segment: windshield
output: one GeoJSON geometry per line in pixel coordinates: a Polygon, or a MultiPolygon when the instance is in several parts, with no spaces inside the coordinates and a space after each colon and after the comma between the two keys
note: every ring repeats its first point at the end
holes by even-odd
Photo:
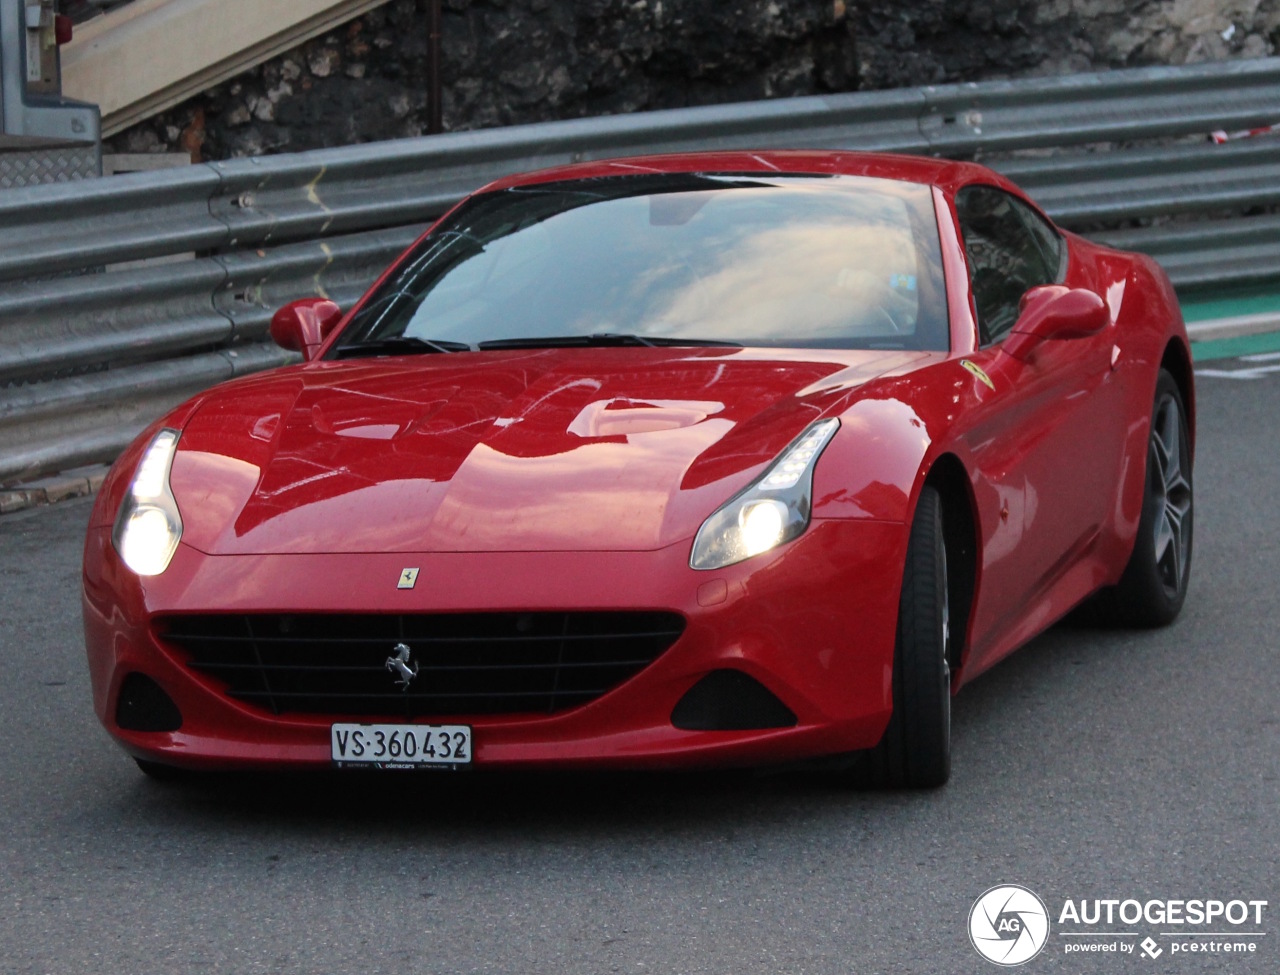
{"type": "Polygon", "coordinates": [[[354,316],[329,356],[340,356],[358,346],[405,351],[411,338],[436,345],[475,348],[489,342],[579,337],[636,339],[637,344],[723,343],[760,346],[947,350],[949,341],[938,237],[930,189],[926,185],[861,177],[671,174],[611,177],[511,188],[474,197],[416,246],[354,316]]]}

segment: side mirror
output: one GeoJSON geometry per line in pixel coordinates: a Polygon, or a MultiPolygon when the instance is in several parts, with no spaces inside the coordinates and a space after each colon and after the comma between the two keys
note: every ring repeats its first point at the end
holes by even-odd
{"type": "Polygon", "coordinates": [[[342,319],[342,312],[338,305],[331,300],[320,298],[305,298],[288,303],[275,313],[270,323],[270,334],[273,341],[284,350],[301,352],[306,360],[311,360],[325,340],[342,319]]]}
{"type": "Polygon", "coordinates": [[[1024,362],[1042,341],[1080,338],[1095,334],[1109,324],[1110,317],[1107,305],[1097,294],[1086,289],[1071,289],[1058,285],[1048,285],[1029,289],[1020,300],[1020,315],[1010,334],[1000,348],[1008,354],[1024,362]]]}

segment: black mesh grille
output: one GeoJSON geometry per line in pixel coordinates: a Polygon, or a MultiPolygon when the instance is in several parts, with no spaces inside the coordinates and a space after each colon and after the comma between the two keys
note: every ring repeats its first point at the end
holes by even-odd
{"type": "Polygon", "coordinates": [[[579,612],[422,615],[210,615],[167,617],[156,621],[159,638],[186,653],[188,666],[225,683],[227,695],[275,712],[380,717],[529,713],[553,713],[587,703],[627,680],[669,648],[684,630],[684,619],[677,614],[656,612],[579,612]],[[394,665],[388,666],[400,643],[410,648],[408,666],[418,669],[407,690],[398,685],[394,665]]]}

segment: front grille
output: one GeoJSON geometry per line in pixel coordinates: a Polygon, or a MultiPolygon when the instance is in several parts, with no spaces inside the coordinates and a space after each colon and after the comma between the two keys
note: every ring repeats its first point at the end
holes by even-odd
{"type": "Polygon", "coordinates": [[[677,614],[660,612],[564,612],[415,615],[184,615],[157,619],[157,637],[184,653],[188,666],[223,683],[228,696],[276,713],[412,717],[528,713],[550,714],[585,704],[629,679],[671,646],[684,630],[684,619],[677,614]],[[398,643],[410,647],[409,667],[418,669],[407,690],[400,687],[392,660],[398,643]]]}

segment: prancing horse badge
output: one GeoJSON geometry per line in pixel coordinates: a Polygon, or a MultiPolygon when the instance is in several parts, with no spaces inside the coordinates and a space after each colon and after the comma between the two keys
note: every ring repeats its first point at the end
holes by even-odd
{"type": "Polygon", "coordinates": [[[397,588],[402,590],[414,588],[419,571],[419,567],[406,567],[401,572],[397,586],[397,588]]]}
{"type": "Polygon", "coordinates": [[[393,649],[393,655],[387,658],[385,665],[386,669],[397,675],[396,683],[400,686],[402,690],[407,692],[412,681],[419,674],[419,665],[411,660],[411,648],[403,643],[398,643],[393,649]]]}

